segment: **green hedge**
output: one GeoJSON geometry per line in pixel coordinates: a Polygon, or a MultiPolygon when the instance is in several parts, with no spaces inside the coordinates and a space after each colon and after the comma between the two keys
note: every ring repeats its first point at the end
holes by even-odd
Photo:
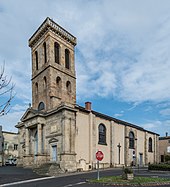
{"type": "Polygon", "coordinates": [[[149,170],[158,170],[161,171],[159,170],[166,171],[170,171],[170,164],[150,164],[148,167],[149,170]]]}
{"type": "Polygon", "coordinates": [[[165,162],[169,162],[170,160],[170,155],[165,155],[165,162]]]}

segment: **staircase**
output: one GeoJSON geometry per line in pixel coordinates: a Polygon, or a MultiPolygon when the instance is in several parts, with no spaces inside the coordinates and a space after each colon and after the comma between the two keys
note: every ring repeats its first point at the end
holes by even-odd
{"type": "Polygon", "coordinates": [[[54,176],[64,173],[64,171],[62,171],[59,164],[55,163],[47,163],[43,164],[40,166],[33,169],[33,171],[37,173],[39,175],[50,176],[54,176]]]}

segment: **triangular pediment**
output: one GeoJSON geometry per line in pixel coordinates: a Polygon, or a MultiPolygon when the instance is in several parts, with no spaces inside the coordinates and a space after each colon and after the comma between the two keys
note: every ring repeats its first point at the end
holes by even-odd
{"type": "Polygon", "coordinates": [[[38,113],[39,112],[30,108],[28,108],[24,114],[21,119],[21,121],[24,121],[37,115],[38,113]]]}
{"type": "Polygon", "coordinates": [[[58,142],[58,139],[54,138],[52,138],[49,140],[49,144],[50,143],[58,142]]]}

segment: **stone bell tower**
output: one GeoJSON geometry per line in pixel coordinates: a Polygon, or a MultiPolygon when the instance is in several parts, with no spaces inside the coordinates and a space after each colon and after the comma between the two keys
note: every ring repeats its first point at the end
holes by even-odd
{"type": "Polygon", "coordinates": [[[47,17],[46,19],[38,29],[29,40],[29,47],[31,47],[32,57],[32,108],[40,110],[48,111],[58,107],[63,103],[66,105],[73,106],[76,104],[76,78],[75,69],[74,52],[74,48],[76,44],[76,38],[60,26],[54,22],[54,21],[47,17]]]}

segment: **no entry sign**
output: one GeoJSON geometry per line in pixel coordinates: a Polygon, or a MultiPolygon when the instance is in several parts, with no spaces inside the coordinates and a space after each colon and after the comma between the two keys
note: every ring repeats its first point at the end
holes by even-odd
{"type": "Polygon", "coordinates": [[[104,158],[104,153],[103,155],[102,151],[98,151],[96,154],[96,158],[99,162],[100,161],[104,158]]]}

